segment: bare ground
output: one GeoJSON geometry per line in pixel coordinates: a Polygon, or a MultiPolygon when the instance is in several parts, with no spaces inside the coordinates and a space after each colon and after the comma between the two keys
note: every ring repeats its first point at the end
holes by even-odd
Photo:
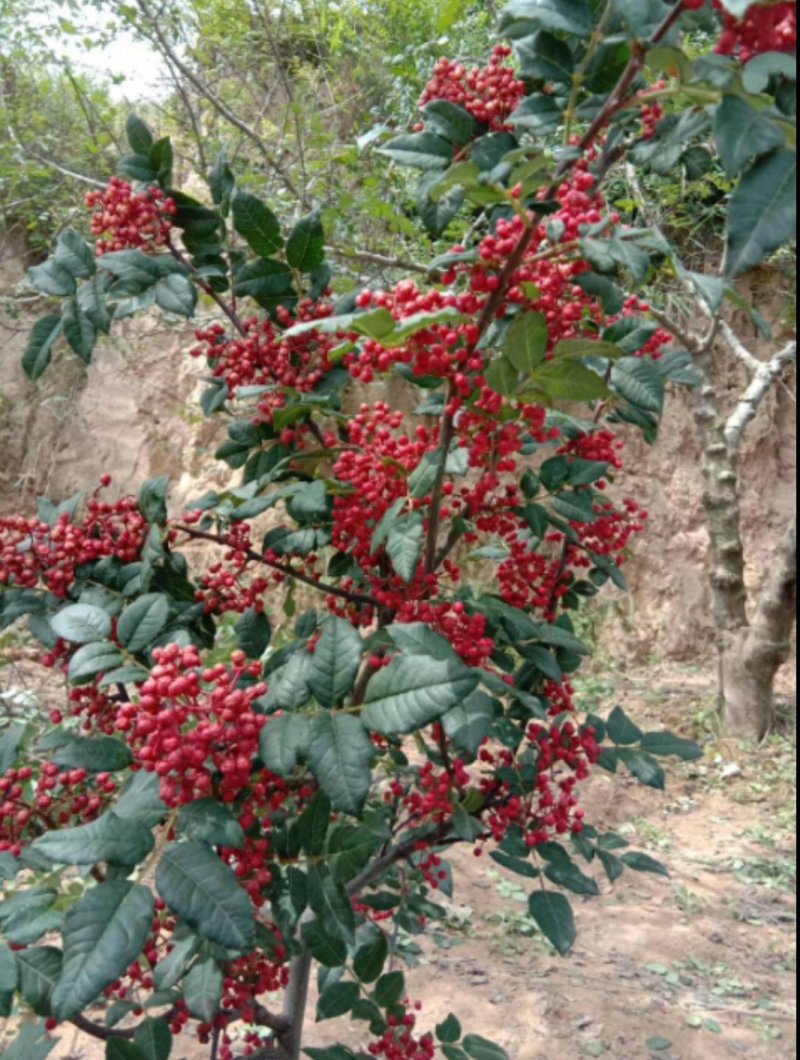
{"type": "MultiPolygon", "coordinates": [[[[612,888],[601,880],[601,898],[575,901],[579,933],[578,945],[567,959],[555,957],[528,921],[522,882],[501,872],[492,862],[461,850],[453,857],[457,888],[447,928],[425,944],[418,964],[408,973],[409,993],[423,1002],[423,1024],[431,1027],[453,1010],[461,1016],[466,1030],[497,1040],[514,1060],[584,1060],[587,1056],[634,1060],[663,1057],[675,1060],[789,1060],[796,1056],[795,1007],[794,741],[777,737],[759,750],[746,749],[710,738],[705,761],[672,767],[666,793],[644,789],[632,780],[598,774],[583,797],[595,825],[625,833],[633,846],[668,864],[672,879],[629,872],[612,888]]],[[[616,677],[614,690],[588,679],[583,692],[607,710],[619,701],[640,723],[693,735],[708,731],[713,691],[707,674],[671,666],[616,677]]],[[[340,1040],[355,1048],[365,1045],[363,1025],[335,1022],[309,1025],[308,1045],[328,1045],[340,1040]]],[[[101,1045],[66,1032],[52,1055],[55,1060],[100,1060],[101,1045]]],[[[175,1060],[197,1060],[208,1053],[186,1038],[175,1043],[175,1060]]]]}

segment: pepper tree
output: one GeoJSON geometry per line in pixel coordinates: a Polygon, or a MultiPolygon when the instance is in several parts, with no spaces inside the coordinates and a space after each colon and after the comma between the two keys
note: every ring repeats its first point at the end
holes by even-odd
{"type": "Polygon", "coordinates": [[[695,383],[689,355],[673,348],[637,291],[671,251],[648,231],[628,228],[603,196],[605,176],[626,155],[643,165],[668,148],[678,164],[702,117],[716,116],[718,147],[742,160],[730,210],[727,277],[692,277],[700,291],[731,291],[731,278],[786,239],[789,118],[786,91],[792,5],[727,4],[719,55],[690,59],[680,46],[684,30],[720,28],[720,15],[698,3],[512,0],[502,15],[503,42],[482,69],[442,58],[422,99],[420,124],[377,148],[391,161],[422,171],[417,214],[435,240],[466,216],[465,237],[434,260],[425,286],[409,281],[337,300],[319,212],[302,217],[286,233],[269,206],[240,184],[223,154],[208,177],[208,203],[172,187],[172,146],[132,115],[119,179],[88,198],[97,245],[64,231],[48,261],[29,270],[33,286],[60,303],[34,327],[23,363],[36,380],[62,342],[84,361],[119,319],[153,308],[190,318],[203,306],[193,353],[208,364],[203,412],[227,417],[228,438],[217,457],[242,474],[177,514],[169,510],[167,479],[148,480],[137,496],[106,500],[107,476],[93,493],[0,520],[0,628],[25,618],[46,666],[65,676],[67,700],[46,729],[8,724],[0,736],[1,1011],[33,1010],[7,1056],[45,1057],[64,1023],[106,1041],[108,1058],[166,1059],[174,1036],[190,1025],[215,1056],[499,1059],[508,1054],[452,1017],[428,1032],[397,965],[398,945],[446,914],[436,897],[455,888],[446,852],[463,843],[530,883],[530,914],[558,953],[570,952],[576,925],[566,892],[597,895],[596,867],[614,882],[626,868],[665,873],[663,866],[586,822],[578,791],[595,765],[663,788],[662,756],[697,757],[697,746],[663,732],[643,733],[618,707],[607,720],[577,712],[571,680],[587,654],[569,615],[610,581],[624,591],[623,554],[647,518],[634,499],[613,498],[625,423],[655,439],[667,382],[695,383]],[[308,1048],[303,1022],[316,966],[319,1020],[350,1014],[371,1044],[308,1048]],[[420,392],[412,417],[379,400],[345,412],[355,386],[398,373],[420,392]],[[294,620],[292,637],[273,644],[271,618],[281,609],[294,620]],[[187,546],[200,541],[213,555],[202,563],[187,546]],[[755,115],[746,125],[729,120],[732,107],[755,115]]]}

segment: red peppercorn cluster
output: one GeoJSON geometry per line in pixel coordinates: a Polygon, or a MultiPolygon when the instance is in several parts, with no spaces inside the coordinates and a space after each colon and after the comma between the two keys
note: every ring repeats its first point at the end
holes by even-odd
{"type": "MultiPolygon", "coordinates": [[[[640,116],[643,128],[643,138],[647,140],[652,140],[655,136],[658,126],[665,117],[665,110],[663,106],[659,101],[647,102],[641,107],[640,116]]],[[[667,86],[667,82],[662,80],[654,83],[649,92],[656,91],[663,89],[667,86]]]]}
{"type": "Polygon", "coordinates": [[[35,589],[40,583],[57,596],[64,598],[75,581],[77,568],[112,555],[126,564],[138,561],[150,527],[139,511],[136,497],[124,497],[114,503],[102,502],[96,492],[88,503],[86,512],[80,522],[73,523],[69,514],[63,512],[53,526],[37,518],[16,515],[0,518],[0,585],[35,589]]]}
{"type": "Polygon", "coordinates": [[[797,5],[795,1],[775,4],[764,4],[754,3],[747,11],[743,19],[738,19],[724,8],[720,0],[714,0],[714,6],[722,15],[724,28],[716,49],[719,54],[736,56],[745,65],[758,55],[768,52],[795,52],[797,44],[797,5]]]}
{"type": "Polygon", "coordinates": [[[495,49],[487,67],[468,69],[459,62],[444,57],[437,60],[432,78],[423,93],[419,105],[423,107],[434,100],[445,100],[458,105],[470,112],[478,121],[497,131],[507,128],[508,118],[517,108],[526,94],[525,84],[517,78],[516,71],[507,63],[513,51],[509,46],[501,45],[495,49]]]}
{"type": "Polygon", "coordinates": [[[190,350],[191,356],[207,358],[214,377],[226,381],[230,398],[235,398],[240,388],[247,386],[263,386],[269,389],[258,399],[257,422],[271,422],[275,412],[285,406],[288,399],[287,390],[303,393],[311,392],[332,368],[328,355],[341,342],[339,338],[314,331],[286,340],[282,331],[294,324],[311,322],[331,316],[333,309],[330,302],[303,300],[293,315],[281,307],[277,313],[277,323],[268,318],[251,317],[241,322],[246,334],[229,337],[224,326],[218,323],[196,330],[195,335],[199,345],[190,350]]]}
{"type": "Polygon", "coordinates": [[[172,226],[170,219],[177,213],[177,207],[173,199],[169,198],[162,189],[150,185],[140,192],[135,192],[131,184],[119,177],[112,177],[105,191],[93,191],[86,194],[85,201],[87,207],[95,210],[91,223],[92,234],[97,237],[96,252],[100,256],[109,252],[135,248],[148,252],[153,252],[167,245],[172,226]]]}
{"type": "Polygon", "coordinates": [[[106,808],[118,790],[117,784],[107,772],[91,776],[85,769],[65,769],[49,761],[37,766],[26,766],[16,769],[9,769],[0,779],[0,853],[9,852],[17,858],[25,845],[44,831],[87,823],[97,818],[106,808]]]}
{"type": "Polygon", "coordinates": [[[195,647],[183,648],[173,644],[153,651],[155,663],[149,679],[141,685],[139,701],[119,704],[115,728],[127,736],[139,763],[161,778],[161,795],[168,806],[179,806],[212,794],[226,802],[233,802],[250,783],[252,759],[257,751],[259,733],[267,719],[253,712],[252,703],[267,691],[262,683],[239,686],[243,676],[259,677],[261,665],[248,663],[243,653],[234,652],[231,671],[222,664],[204,670],[199,652],[195,647]]]}
{"type": "MultiPolygon", "coordinates": [[[[374,1057],[382,1057],[386,1060],[433,1060],[436,1054],[436,1046],[433,1036],[428,1033],[417,1038],[414,1033],[418,1017],[408,1009],[410,1004],[407,998],[404,1002],[405,1012],[401,1015],[392,1013],[387,1019],[388,1029],[378,1040],[368,1046],[368,1053],[374,1057]]],[[[421,1008],[421,1003],[415,1003],[414,1007],[418,1012],[421,1008]]]]}

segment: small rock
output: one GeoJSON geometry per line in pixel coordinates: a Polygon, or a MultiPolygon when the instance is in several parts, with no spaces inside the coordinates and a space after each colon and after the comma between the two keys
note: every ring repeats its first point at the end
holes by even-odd
{"type": "Polygon", "coordinates": [[[579,1030],[583,1030],[590,1026],[593,1022],[593,1018],[587,1015],[580,1018],[576,1021],[576,1028],[579,1030]]]}
{"type": "Polygon", "coordinates": [[[729,763],[722,771],[721,776],[723,780],[730,780],[739,777],[743,775],[742,767],[736,763],[729,763]]]}
{"type": "Polygon", "coordinates": [[[725,940],[721,934],[717,932],[712,932],[709,936],[709,941],[715,944],[721,945],[725,944],[725,940]]]}
{"type": "Polygon", "coordinates": [[[490,996],[489,1000],[491,1004],[496,1005],[503,1005],[506,1001],[506,996],[500,993],[495,993],[490,996]]]}
{"type": "Polygon", "coordinates": [[[488,976],[484,975],[473,975],[469,981],[471,986],[477,986],[486,985],[489,981],[488,976]]]}

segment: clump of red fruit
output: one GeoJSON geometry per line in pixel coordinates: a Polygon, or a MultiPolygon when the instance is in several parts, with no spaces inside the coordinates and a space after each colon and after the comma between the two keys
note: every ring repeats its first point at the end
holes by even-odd
{"type": "Polygon", "coordinates": [[[139,249],[150,253],[166,245],[172,228],[171,218],[177,213],[176,203],[160,188],[151,185],[137,193],[131,184],[119,177],[112,177],[106,190],[89,192],[85,198],[86,205],[95,210],[91,223],[92,234],[97,237],[96,250],[97,255],[128,249],[139,249]]]}

